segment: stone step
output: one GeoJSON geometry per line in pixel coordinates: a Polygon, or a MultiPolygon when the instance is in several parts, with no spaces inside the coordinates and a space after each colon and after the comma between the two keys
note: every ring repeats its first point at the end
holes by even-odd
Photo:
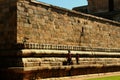
{"type": "MultiPolygon", "coordinates": [[[[52,57],[46,57],[44,58],[22,58],[22,61],[25,67],[29,67],[40,66],[58,66],[67,65],[67,61],[66,63],[67,59],[66,58],[52,57]]],[[[97,65],[101,64],[103,65],[110,64],[120,64],[120,59],[118,58],[79,58],[79,64],[76,65],[85,65],[90,64],[88,65],[99,64],[97,65]]],[[[75,58],[72,58],[73,65],[74,64],[76,64],[76,62],[75,58]]]]}
{"type": "MultiPolygon", "coordinates": [[[[67,53],[68,55],[68,50],[51,50],[37,49],[23,49],[19,51],[17,50],[2,50],[0,54],[1,57],[9,57],[7,56],[12,57],[49,57],[47,56],[52,57],[66,57],[67,53]],[[8,54],[11,53],[13,54],[8,54]]],[[[120,52],[104,52],[90,51],[71,51],[71,54],[74,58],[76,54],[76,53],[80,55],[80,57],[99,57],[104,58],[102,57],[107,57],[112,58],[110,57],[115,58],[120,58],[120,52]]]]}
{"type": "MultiPolygon", "coordinates": [[[[40,62],[42,63],[38,62],[26,62],[25,64],[24,62],[24,67],[31,67],[44,66],[57,66],[68,65],[66,64],[68,63],[64,64],[61,62],[40,62]]],[[[77,64],[74,60],[73,64],[76,65],[86,65],[90,64],[91,65],[98,64],[99,66],[99,64],[103,65],[110,64],[120,64],[120,61],[119,63],[117,62],[107,61],[109,62],[99,61],[79,61],[79,64],[77,64]]]]}
{"type": "Polygon", "coordinates": [[[41,66],[41,63],[39,62],[26,62],[28,63],[24,63],[24,67],[30,67],[37,66],[41,66]]]}
{"type": "MultiPolygon", "coordinates": [[[[43,50],[39,49],[38,50],[36,49],[24,49],[20,51],[21,56],[32,56],[30,57],[35,56],[39,57],[37,56],[42,57],[44,56],[45,57],[49,56],[52,57],[67,57],[65,56],[69,53],[68,52],[67,50],[47,50],[41,49],[43,50]]],[[[101,58],[106,57],[114,57],[112,58],[116,57],[114,58],[119,57],[120,57],[120,53],[118,52],[103,52],[89,51],[71,51],[71,54],[74,58],[76,54],[76,53],[80,55],[82,57],[103,57],[101,58]]]]}
{"type": "Polygon", "coordinates": [[[120,71],[120,65],[70,65],[68,66],[54,66],[38,67],[11,67],[5,70],[1,70],[0,71],[1,71],[0,74],[1,76],[5,78],[10,78],[8,79],[3,79],[6,80],[18,80],[19,77],[19,80],[34,80],[46,78],[59,77],[71,76],[80,75],[93,74],[112,72],[120,71]]]}
{"type": "Polygon", "coordinates": [[[41,66],[62,66],[63,65],[62,62],[41,62],[41,66]]]}

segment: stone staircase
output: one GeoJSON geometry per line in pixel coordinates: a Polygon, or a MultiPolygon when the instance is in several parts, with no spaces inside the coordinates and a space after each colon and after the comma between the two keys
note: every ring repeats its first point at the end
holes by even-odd
{"type": "Polygon", "coordinates": [[[88,48],[82,47],[78,47],[62,46],[65,48],[61,48],[63,47],[59,45],[60,46],[40,45],[36,45],[38,46],[32,44],[30,45],[28,44],[24,46],[22,45],[19,45],[18,50],[8,50],[1,52],[0,57],[1,57],[3,61],[1,61],[0,66],[1,64],[0,75],[1,80],[18,80],[19,77],[19,80],[36,80],[42,78],[61,77],[78,75],[82,75],[98,73],[102,73],[111,72],[120,71],[120,50],[118,49],[100,49],[102,50],[101,52],[99,48],[96,48],[91,50],[87,47],[88,48]],[[67,65],[63,63],[66,62],[66,55],[68,54],[68,50],[71,50],[73,65],[67,65]],[[75,57],[76,53],[79,54],[80,58],[79,59],[79,64],[76,64],[76,60],[75,57]],[[20,46],[22,46],[23,48],[24,49],[20,49],[20,46]],[[5,67],[3,66],[7,66],[7,68],[5,67]],[[30,47],[31,46],[33,47],[30,47]],[[10,53],[12,54],[9,54],[10,53]],[[14,75],[16,76],[13,76],[14,75]]]}

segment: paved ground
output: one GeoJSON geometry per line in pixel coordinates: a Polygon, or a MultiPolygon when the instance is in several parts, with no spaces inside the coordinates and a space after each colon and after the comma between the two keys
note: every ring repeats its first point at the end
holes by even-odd
{"type": "Polygon", "coordinates": [[[92,78],[97,78],[101,77],[114,76],[120,75],[120,72],[110,72],[112,73],[107,73],[95,74],[83,75],[77,76],[65,77],[55,78],[43,79],[39,79],[42,80],[84,80],[92,78]]]}

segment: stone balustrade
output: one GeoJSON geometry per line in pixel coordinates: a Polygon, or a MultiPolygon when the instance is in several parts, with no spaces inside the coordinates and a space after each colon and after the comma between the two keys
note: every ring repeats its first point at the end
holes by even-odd
{"type": "Polygon", "coordinates": [[[105,52],[120,52],[120,49],[118,48],[94,48],[86,46],[79,46],[65,45],[58,45],[50,44],[46,44],[32,43],[23,43],[25,44],[20,43],[18,44],[17,45],[18,48],[29,49],[42,49],[55,50],[67,50],[80,51],[92,51],[105,52]]]}

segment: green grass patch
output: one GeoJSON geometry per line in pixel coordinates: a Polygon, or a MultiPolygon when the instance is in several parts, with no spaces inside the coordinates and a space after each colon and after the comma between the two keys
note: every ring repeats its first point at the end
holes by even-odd
{"type": "Polygon", "coordinates": [[[87,79],[88,80],[120,80],[120,76],[111,76],[107,77],[97,78],[87,79]]]}

